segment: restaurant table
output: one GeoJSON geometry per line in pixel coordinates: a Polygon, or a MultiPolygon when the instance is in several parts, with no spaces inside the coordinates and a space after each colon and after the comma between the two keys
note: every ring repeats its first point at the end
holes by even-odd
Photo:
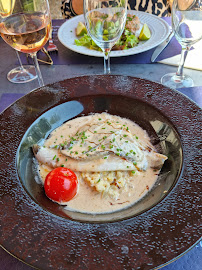
{"type": "MultiPolygon", "coordinates": [[[[10,47],[0,38],[0,112],[17,99],[33,90],[33,89],[38,88],[38,82],[37,80],[24,84],[13,84],[7,80],[7,74],[12,68],[16,67],[16,55],[14,50],[10,47]]],[[[69,78],[85,75],[99,74],[103,74],[103,63],[101,59],[94,58],[93,63],[84,63],[86,62],[72,64],[72,63],[53,65],[41,65],[41,70],[45,85],[69,78]]],[[[124,64],[121,63],[121,57],[119,60],[111,58],[111,74],[133,76],[148,79],[159,83],[161,78],[164,74],[176,71],[176,67],[157,63],[143,64],[134,63],[124,64]]],[[[168,265],[163,267],[162,270],[198,270],[202,269],[202,242],[198,242],[195,247],[189,250],[185,255],[168,265]]],[[[187,95],[201,106],[202,104],[202,72],[200,71],[189,69],[185,69],[186,74],[192,77],[197,87],[192,89],[183,89],[182,92],[187,95]]],[[[13,257],[4,250],[0,248],[0,270],[27,270],[34,269],[13,257]]],[[[72,52],[64,47],[62,44],[66,59],[72,55],[72,52]]],[[[80,58],[79,54],[74,53],[75,57],[80,58]]],[[[53,56],[56,53],[52,53],[53,56]]]]}

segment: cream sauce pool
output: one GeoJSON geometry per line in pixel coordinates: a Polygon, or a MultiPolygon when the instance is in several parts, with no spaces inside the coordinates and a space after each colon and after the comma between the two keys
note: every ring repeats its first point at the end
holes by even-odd
{"type": "MultiPolygon", "coordinates": [[[[78,178],[79,185],[77,195],[66,204],[65,208],[74,211],[94,214],[97,213],[110,213],[130,206],[134,204],[146,195],[152,188],[156,182],[158,177],[159,171],[148,166],[148,168],[144,171],[138,171],[134,174],[128,171],[122,172],[123,177],[126,177],[125,185],[120,191],[118,198],[114,198],[114,197],[102,192],[101,193],[96,190],[95,186],[91,186],[85,179],[82,172],[75,172],[78,178]]],[[[65,140],[68,140],[77,133],[78,127],[88,123],[91,124],[99,119],[105,118],[120,123],[125,126],[144,144],[155,150],[155,148],[151,145],[149,135],[140,126],[130,120],[117,116],[113,116],[106,113],[96,114],[87,116],[83,116],[69,121],[64,124],[53,131],[45,142],[43,146],[48,147],[58,144],[63,144],[65,140]]],[[[43,183],[46,176],[52,169],[46,165],[39,163],[39,172],[43,183]]]]}

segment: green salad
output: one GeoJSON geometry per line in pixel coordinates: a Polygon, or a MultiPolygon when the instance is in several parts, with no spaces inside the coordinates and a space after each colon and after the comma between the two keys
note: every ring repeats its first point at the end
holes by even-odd
{"type": "MultiPolygon", "coordinates": [[[[151,36],[150,30],[146,24],[143,25],[140,35],[136,36],[136,32],[140,27],[140,22],[138,17],[134,15],[128,14],[127,17],[125,28],[121,37],[116,43],[111,50],[126,50],[137,46],[140,40],[148,40],[151,36]]],[[[103,16],[98,18],[98,16],[92,19],[91,24],[95,23],[94,24],[94,35],[99,39],[108,40],[113,39],[113,35],[117,30],[119,26],[119,21],[113,21],[113,17],[111,21],[103,21],[103,16]]],[[[94,50],[101,51],[100,47],[96,44],[88,34],[85,25],[80,21],[76,29],[76,34],[79,38],[74,40],[77,46],[84,46],[90,49],[94,50]]],[[[100,12],[98,15],[100,16],[100,12]]]]}
{"type": "MultiPolygon", "coordinates": [[[[125,29],[121,37],[117,42],[112,49],[113,50],[123,50],[135,47],[139,42],[139,41],[138,37],[137,37],[129,31],[130,30],[125,29]]],[[[92,39],[88,34],[84,34],[80,39],[75,39],[75,44],[78,46],[84,46],[88,48],[93,50],[102,51],[92,39]]]]}

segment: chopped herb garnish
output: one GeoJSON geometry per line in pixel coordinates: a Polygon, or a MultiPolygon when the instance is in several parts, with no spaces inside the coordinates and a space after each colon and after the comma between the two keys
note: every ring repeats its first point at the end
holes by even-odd
{"type": "Polygon", "coordinates": [[[100,117],[98,120],[102,120],[100,117]]]}
{"type": "Polygon", "coordinates": [[[107,156],[105,156],[104,159],[107,159],[107,156]]]}
{"type": "Polygon", "coordinates": [[[110,149],[114,148],[113,147],[113,145],[110,145],[110,149]]]}
{"type": "Polygon", "coordinates": [[[127,135],[125,134],[122,136],[127,137],[127,135]]]}
{"type": "Polygon", "coordinates": [[[135,173],[134,169],[133,171],[131,171],[132,174],[136,174],[135,173]]]}
{"type": "Polygon", "coordinates": [[[136,136],[136,139],[138,139],[138,136],[136,136]]]}
{"type": "Polygon", "coordinates": [[[128,141],[125,141],[125,143],[128,143],[128,141]]]}
{"type": "Polygon", "coordinates": [[[129,166],[126,167],[129,168],[129,166]]]}
{"type": "Polygon", "coordinates": [[[59,145],[62,147],[65,145],[62,143],[59,145]]]}
{"type": "Polygon", "coordinates": [[[105,127],[101,129],[107,129],[105,127]]]}
{"type": "Polygon", "coordinates": [[[57,158],[57,162],[58,161],[61,159],[57,158]]]}
{"type": "Polygon", "coordinates": [[[107,137],[108,136],[104,136],[103,139],[106,139],[107,137]]]}
{"type": "Polygon", "coordinates": [[[133,162],[133,165],[137,165],[137,162],[133,162]]]}
{"type": "Polygon", "coordinates": [[[102,180],[100,179],[96,182],[98,183],[102,180]]]}
{"type": "Polygon", "coordinates": [[[61,138],[63,138],[63,135],[61,135],[61,138]]]}
{"type": "Polygon", "coordinates": [[[61,167],[64,167],[64,164],[62,164],[61,167]]]}
{"type": "Polygon", "coordinates": [[[70,150],[74,147],[69,147],[69,151],[70,150]]]}
{"type": "Polygon", "coordinates": [[[66,157],[65,161],[69,160],[67,159],[66,157]]]}
{"type": "Polygon", "coordinates": [[[114,137],[112,141],[115,142],[115,138],[114,137]]]}
{"type": "Polygon", "coordinates": [[[116,153],[117,156],[120,156],[120,153],[116,153]]]}
{"type": "Polygon", "coordinates": [[[114,133],[114,131],[111,131],[109,132],[114,133]]]}
{"type": "Polygon", "coordinates": [[[128,131],[129,129],[127,126],[126,130],[128,131]]]}
{"type": "Polygon", "coordinates": [[[104,151],[105,150],[105,146],[103,145],[101,145],[101,147],[104,151]]]}
{"type": "Polygon", "coordinates": [[[97,133],[97,131],[94,131],[94,133],[97,133]]]}
{"type": "Polygon", "coordinates": [[[75,150],[75,154],[78,154],[77,150],[76,152],[75,150]]]}
{"type": "Polygon", "coordinates": [[[56,157],[56,154],[53,158],[54,161],[56,157]]]}

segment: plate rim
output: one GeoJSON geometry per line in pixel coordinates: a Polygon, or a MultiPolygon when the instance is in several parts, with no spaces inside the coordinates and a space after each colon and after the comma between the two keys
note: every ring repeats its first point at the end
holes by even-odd
{"type": "MultiPolygon", "coordinates": [[[[173,92],[177,93],[177,97],[180,94],[181,98],[187,100],[188,103],[191,103],[192,106],[194,106],[201,111],[202,111],[200,107],[199,107],[189,99],[188,98],[177,91],[172,90],[157,83],[147,80],[133,77],[116,75],[106,75],[108,76],[102,75],[96,75],[92,76],[87,76],[77,77],[61,81],[61,83],[64,82],[73,80],[77,80],[78,81],[81,77],[83,81],[86,78],[91,78],[93,77],[101,80],[106,77],[109,79],[109,77],[113,79],[114,78],[121,78],[119,77],[129,78],[133,80],[142,81],[140,82],[148,83],[159,86],[164,89],[168,92],[173,92]]],[[[42,93],[44,90],[48,92],[52,91],[51,88],[52,85],[55,85],[55,87],[58,87],[58,83],[54,83],[38,89],[37,89],[18,99],[18,101],[19,103],[21,99],[24,99],[31,95],[41,91],[42,93]],[[46,90],[44,89],[49,88],[46,90]]],[[[13,109],[10,107],[14,107],[16,103],[17,102],[14,103],[4,111],[1,114],[1,116],[9,111],[9,109],[13,109]]],[[[38,209],[37,205],[34,202],[33,204],[33,208],[35,205],[37,209],[38,209]]],[[[53,107],[51,107],[51,106],[43,112],[41,113],[43,113],[53,107]]],[[[53,214],[49,213],[50,216],[53,216],[53,214]]],[[[162,266],[168,263],[169,262],[162,264],[162,266]]],[[[59,219],[59,217],[56,217],[56,219],[59,219]]],[[[151,210],[147,211],[145,212],[151,212],[149,211],[151,210]]],[[[194,243],[196,244],[198,240],[194,243]]],[[[173,259],[169,261],[172,261],[175,259],[173,259]]],[[[68,99],[71,100],[72,100],[72,98],[68,99]]],[[[124,95],[126,94],[127,97],[127,95],[125,92],[124,95]]],[[[43,212],[43,208],[41,211],[43,212]]],[[[181,255],[179,253],[179,255],[177,257],[181,255]]],[[[153,104],[150,105],[154,106],[153,104]]],[[[52,217],[53,219],[55,218],[53,217],[52,217]]]]}

